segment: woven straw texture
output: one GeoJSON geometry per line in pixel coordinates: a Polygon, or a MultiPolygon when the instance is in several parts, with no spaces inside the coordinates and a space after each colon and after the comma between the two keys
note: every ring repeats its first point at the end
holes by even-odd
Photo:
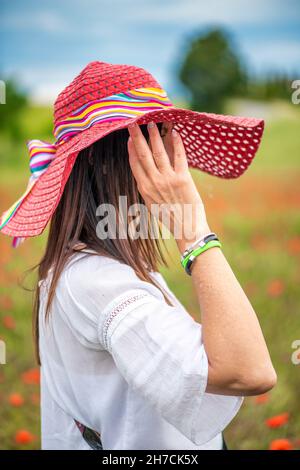
{"type": "MultiPolygon", "coordinates": [[[[264,122],[258,119],[208,114],[174,107],[165,109],[150,111],[141,116],[110,122],[101,122],[78,134],[58,148],[56,157],[42,175],[10,221],[3,227],[2,232],[8,235],[22,237],[36,236],[43,232],[58,204],[67,180],[75,162],[78,152],[113,131],[127,127],[129,123],[146,124],[151,121],[158,122],[167,121],[173,123],[173,127],[181,134],[187,155],[189,166],[222,178],[237,178],[248,168],[258,149],[264,129],[264,122]]],[[[125,65],[116,65],[100,62],[91,62],[82,71],[59,95],[54,106],[54,123],[68,116],[81,106],[91,101],[139,87],[161,87],[147,71],[138,67],[125,65]]]]}
{"type": "Polygon", "coordinates": [[[58,96],[54,105],[54,123],[69,115],[83,105],[91,101],[101,99],[111,95],[127,91],[131,89],[145,87],[160,87],[157,81],[148,72],[141,68],[135,66],[125,65],[117,65],[96,61],[87,65],[82,71],[58,96]]]}

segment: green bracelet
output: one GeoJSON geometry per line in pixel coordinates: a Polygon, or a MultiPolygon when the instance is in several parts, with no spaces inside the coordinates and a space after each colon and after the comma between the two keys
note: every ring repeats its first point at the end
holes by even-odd
{"type": "Polygon", "coordinates": [[[196,257],[200,255],[200,254],[213,247],[222,247],[222,246],[219,240],[213,240],[209,241],[203,246],[196,247],[193,251],[188,254],[181,262],[181,263],[183,267],[189,275],[191,274],[190,269],[192,263],[196,257]]]}

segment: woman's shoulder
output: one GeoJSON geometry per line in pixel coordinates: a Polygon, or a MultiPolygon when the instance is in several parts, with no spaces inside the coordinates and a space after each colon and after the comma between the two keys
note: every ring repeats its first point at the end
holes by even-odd
{"type": "Polygon", "coordinates": [[[81,278],[84,271],[88,277],[91,277],[96,274],[108,269],[113,270],[123,270],[125,265],[125,264],[115,258],[109,257],[108,255],[100,254],[93,250],[85,250],[75,251],[70,257],[65,266],[63,272],[75,277],[78,273],[81,278]]]}
{"type": "MultiPolygon", "coordinates": [[[[92,303],[97,306],[103,308],[113,299],[122,295],[132,295],[136,291],[142,290],[156,297],[162,298],[163,294],[159,288],[151,282],[139,278],[132,266],[114,258],[94,252],[91,250],[85,250],[73,254],[63,270],[58,283],[58,296],[69,297],[78,304],[92,303]]],[[[163,288],[164,280],[159,272],[153,271],[150,276],[163,288]]]]}
{"type": "MultiPolygon", "coordinates": [[[[70,256],[60,274],[56,287],[55,297],[65,303],[65,301],[70,301],[78,306],[83,306],[92,304],[103,309],[111,300],[122,295],[126,297],[134,295],[136,291],[143,291],[152,296],[164,299],[163,291],[173,298],[176,304],[176,299],[162,274],[158,271],[149,271],[149,280],[142,280],[137,274],[133,267],[125,262],[105,254],[101,254],[94,250],[77,244],[76,248],[70,256]]],[[[40,291],[46,293],[51,282],[53,269],[49,269],[47,278],[39,283],[41,287],[46,287],[40,291]]]]}
{"type": "MultiPolygon", "coordinates": [[[[99,254],[93,250],[86,249],[84,250],[73,251],[67,260],[60,274],[58,284],[60,286],[71,283],[74,286],[78,284],[82,286],[87,285],[93,281],[97,280],[97,281],[101,280],[104,271],[110,271],[119,272],[124,270],[124,267],[121,262],[114,258],[99,254]]],[[[49,285],[51,281],[53,273],[53,266],[51,266],[48,271],[47,276],[39,281],[40,287],[49,285]]]]}
{"type": "Polygon", "coordinates": [[[87,287],[89,283],[93,284],[99,284],[103,283],[107,286],[109,282],[116,284],[120,283],[124,279],[133,278],[137,278],[135,271],[131,266],[122,261],[104,254],[100,254],[92,250],[83,250],[85,251],[75,252],[66,264],[63,271],[63,277],[66,282],[79,283],[83,286],[87,287]]]}

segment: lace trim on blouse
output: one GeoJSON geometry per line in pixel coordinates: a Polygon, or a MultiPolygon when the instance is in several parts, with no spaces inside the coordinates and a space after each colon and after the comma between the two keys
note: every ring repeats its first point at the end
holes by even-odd
{"type": "Polygon", "coordinates": [[[99,326],[99,334],[102,339],[103,346],[109,351],[111,351],[110,344],[110,338],[113,332],[119,323],[125,315],[149,299],[154,297],[145,291],[132,290],[125,293],[116,298],[109,304],[101,315],[102,319],[99,326]]]}

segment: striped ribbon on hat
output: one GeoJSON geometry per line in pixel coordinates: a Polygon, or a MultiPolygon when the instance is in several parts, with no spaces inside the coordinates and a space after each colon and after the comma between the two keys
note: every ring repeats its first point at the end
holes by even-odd
{"type": "Polygon", "coordinates": [[[165,91],[159,88],[141,88],[117,94],[95,101],[89,102],[81,107],[69,117],[66,118],[57,124],[54,130],[54,135],[58,142],[68,140],[79,132],[87,129],[98,122],[111,121],[136,117],[147,112],[168,107],[172,105],[165,91]]]}
{"type": "MultiPolygon", "coordinates": [[[[50,164],[55,158],[58,146],[66,142],[77,134],[91,127],[99,122],[103,122],[124,119],[133,118],[151,111],[168,107],[173,106],[164,89],[150,87],[152,88],[140,88],[112,95],[102,99],[89,102],[79,108],[68,117],[57,123],[54,129],[55,144],[39,140],[31,140],[27,142],[30,159],[29,164],[31,175],[26,190],[23,194],[2,216],[0,223],[0,230],[10,221],[39,178],[47,169],[50,164]]],[[[18,246],[23,239],[22,237],[14,237],[13,242],[13,246],[18,246]]]]}

